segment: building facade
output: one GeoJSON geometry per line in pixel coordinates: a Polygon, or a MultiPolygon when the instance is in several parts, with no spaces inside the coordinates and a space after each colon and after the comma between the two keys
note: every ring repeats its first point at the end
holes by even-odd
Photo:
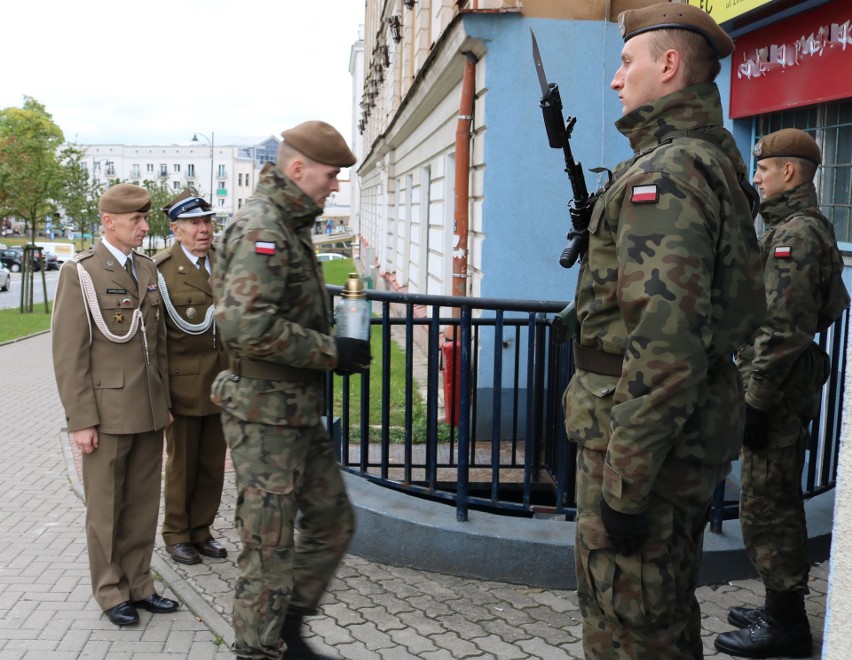
{"type": "Polygon", "coordinates": [[[177,193],[189,185],[210,202],[217,213],[217,220],[225,226],[251,194],[257,182],[257,176],[264,163],[275,161],[279,141],[274,135],[251,144],[227,142],[217,145],[214,133],[211,140],[204,136],[204,141],[196,140],[186,145],[121,145],[117,144],[79,145],[86,155],[81,163],[88,171],[92,181],[107,186],[120,181],[141,185],[146,181],[163,182],[177,193]]]}

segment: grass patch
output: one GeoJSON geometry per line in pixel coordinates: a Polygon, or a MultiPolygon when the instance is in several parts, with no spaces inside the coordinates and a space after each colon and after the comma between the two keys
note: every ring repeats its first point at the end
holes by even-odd
{"type": "MultiPolygon", "coordinates": [[[[44,313],[44,303],[33,304],[34,312],[21,314],[18,308],[0,310],[0,343],[18,339],[50,329],[51,313],[44,313]]],[[[52,303],[47,306],[52,309],[52,303]]],[[[9,295],[8,292],[0,295],[9,295]]]]}
{"type": "MultiPolygon", "coordinates": [[[[390,366],[389,435],[391,443],[403,443],[405,439],[405,353],[392,339],[390,347],[390,366]]],[[[374,325],[371,329],[371,347],[372,359],[369,389],[370,412],[369,423],[369,442],[380,442],[382,433],[381,418],[382,374],[385,368],[382,358],[382,340],[381,327],[374,325]]],[[[358,442],[360,437],[361,375],[350,376],[349,385],[350,441],[358,442]]],[[[352,259],[345,259],[322,262],[326,284],[342,286],[350,273],[358,272],[352,259]]],[[[425,442],[427,429],[425,404],[416,388],[412,395],[412,440],[417,443],[425,442]]],[[[335,383],[334,410],[338,416],[342,411],[342,379],[335,383]]],[[[441,423],[438,430],[439,440],[449,440],[451,428],[441,423]]]]}

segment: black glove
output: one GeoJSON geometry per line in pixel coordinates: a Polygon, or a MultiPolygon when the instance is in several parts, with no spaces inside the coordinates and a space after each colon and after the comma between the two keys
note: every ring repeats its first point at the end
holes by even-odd
{"type": "Polygon", "coordinates": [[[768,431],[769,421],[769,416],[767,412],[756,409],[747,404],[745,406],[745,425],[742,444],[750,450],[755,451],[765,449],[769,441],[768,431]]]}
{"type": "Polygon", "coordinates": [[[600,505],[601,517],[607,534],[616,552],[625,555],[631,555],[639,551],[649,535],[649,517],[647,511],[636,514],[630,514],[622,513],[611,508],[602,497],[600,505]]]}
{"type": "Polygon", "coordinates": [[[364,371],[369,368],[371,359],[370,346],[369,341],[346,337],[335,337],[338,355],[338,362],[334,372],[340,375],[350,375],[364,371]]]}

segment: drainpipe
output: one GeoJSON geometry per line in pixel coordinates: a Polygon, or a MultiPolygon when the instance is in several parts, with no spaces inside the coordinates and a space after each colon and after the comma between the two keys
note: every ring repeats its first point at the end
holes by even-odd
{"type": "MultiPolygon", "coordinates": [[[[452,282],[452,297],[465,297],[467,292],[467,281],[469,218],[470,143],[474,98],[476,59],[473,54],[467,52],[464,72],[455,146],[455,180],[452,282]]],[[[469,386],[468,379],[461,379],[461,345],[454,326],[450,326],[444,333],[445,340],[441,348],[443,356],[445,421],[448,425],[459,426],[459,413],[461,404],[469,405],[469,400],[461,401],[460,392],[464,386],[469,386]]],[[[460,317],[460,308],[454,307],[452,311],[454,317],[460,317]]],[[[463,489],[460,482],[458,494],[461,498],[463,489]]],[[[463,440],[460,434],[460,452],[463,440]]]]}
{"type": "Polygon", "coordinates": [[[456,154],[455,165],[454,232],[452,283],[452,295],[462,297],[467,294],[467,282],[469,214],[470,148],[470,138],[473,115],[476,65],[476,56],[467,52],[456,135],[455,150],[456,154]]]}

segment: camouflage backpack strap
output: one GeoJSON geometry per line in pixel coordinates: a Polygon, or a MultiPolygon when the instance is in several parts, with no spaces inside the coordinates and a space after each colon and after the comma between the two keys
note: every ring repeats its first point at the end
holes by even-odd
{"type": "Polygon", "coordinates": [[[745,171],[738,171],[735,165],[721,147],[712,140],[707,137],[701,130],[691,130],[685,129],[672,131],[663,136],[657,146],[672,142],[676,139],[681,138],[700,139],[713,146],[723,159],[731,163],[732,167],[737,174],[737,183],[747,199],[752,217],[752,220],[756,219],[759,211],[760,201],[759,193],[751,183],[745,171]]]}

